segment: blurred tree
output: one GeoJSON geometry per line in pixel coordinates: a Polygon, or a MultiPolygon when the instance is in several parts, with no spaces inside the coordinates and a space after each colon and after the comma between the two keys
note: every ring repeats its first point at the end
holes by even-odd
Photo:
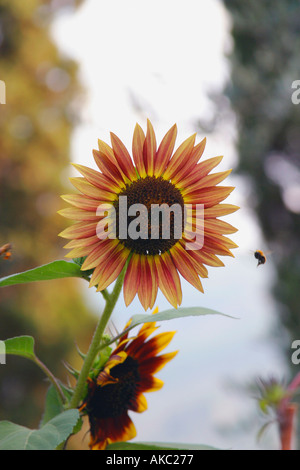
{"type": "Polygon", "coordinates": [[[277,279],[274,289],[281,321],[285,328],[281,330],[283,344],[287,354],[287,361],[294,377],[299,367],[291,363],[291,341],[300,338],[300,156],[300,105],[292,104],[292,82],[300,78],[299,65],[300,35],[300,3],[296,0],[254,0],[250,2],[241,2],[237,0],[223,0],[231,15],[232,21],[233,52],[231,56],[231,82],[227,93],[237,117],[239,132],[237,146],[239,157],[238,173],[248,178],[251,182],[253,207],[258,217],[264,235],[273,253],[272,258],[277,268],[277,279]]]}
{"type": "MultiPolygon", "coordinates": [[[[0,105],[0,245],[10,242],[13,246],[11,260],[0,259],[0,277],[31,268],[64,257],[63,242],[57,235],[65,226],[65,221],[56,213],[62,206],[59,195],[67,191],[62,182],[67,180],[71,133],[78,120],[78,112],[83,93],[76,77],[77,67],[74,62],[60,54],[51,37],[50,31],[51,21],[63,8],[75,8],[80,2],[72,0],[0,0],[0,79],[6,83],[6,104],[0,105]]],[[[66,373],[61,363],[74,349],[74,339],[82,346],[88,339],[94,322],[87,312],[76,281],[66,279],[60,282],[56,281],[1,289],[0,339],[28,333],[35,337],[37,354],[60,378],[65,379],[66,373]]],[[[31,426],[38,423],[47,385],[41,382],[42,374],[32,364],[18,358],[9,357],[7,366],[0,366],[0,418],[31,426]]]]}

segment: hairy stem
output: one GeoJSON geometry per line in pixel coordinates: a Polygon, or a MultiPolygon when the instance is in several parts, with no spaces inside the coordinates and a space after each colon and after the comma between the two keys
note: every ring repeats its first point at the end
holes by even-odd
{"type": "Polygon", "coordinates": [[[66,400],[66,399],[64,394],[60,386],[58,381],[52,373],[40,359],[36,356],[35,355],[32,359],[35,364],[42,370],[49,379],[53,385],[61,399],[64,404],[66,400]]]}
{"type": "Polygon", "coordinates": [[[95,330],[88,352],[85,358],[83,366],[79,375],[77,383],[71,400],[68,407],[71,408],[77,408],[82,398],[82,396],[87,379],[93,363],[97,354],[106,327],[117,301],[121,291],[128,263],[127,262],[121,273],[117,279],[113,290],[109,295],[106,290],[104,297],[106,301],[106,304],[102,315],[95,330]]]}

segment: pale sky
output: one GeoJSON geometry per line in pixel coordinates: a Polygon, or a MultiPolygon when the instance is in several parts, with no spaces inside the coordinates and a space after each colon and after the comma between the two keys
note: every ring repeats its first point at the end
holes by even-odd
{"type": "Polygon", "coordinates": [[[190,132],[189,126],[192,118],[198,118],[199,114],[209,111],[206,92],[213,89],[222,87],[228,75],[228,67],[222,53],[229,51],[231,42],[228,33],[229,21],[225,11],[217,1],[200,2],[196,0],[180,1],[169,0],[148,2],[137,0],[117,0],[108,2],[96,0],[87,0],[71,20],[63,17],[57,21],[54,31],[61,47],[80,61],[82,80],[88,88],[88,103],[84,115],[102,136],[113,128],[116,133],[130,136],[136,120],[143,122],[148,116],[156,126],[169,127],[176,121],[181,132],[190,132]],[[133,112],[128,92],[133,92],[145,107],[148,114],[133,112]]]}

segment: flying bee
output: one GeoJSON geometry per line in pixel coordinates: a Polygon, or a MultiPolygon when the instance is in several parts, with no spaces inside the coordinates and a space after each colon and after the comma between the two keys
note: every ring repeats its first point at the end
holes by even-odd
{"type": "Polygon", "coordinates": [[[11,257],[11,253],[12,245],[9,243],[6,244],[0,247],[0,258],[3,254],[3,259],[7,260],[8,259],[11,257]]]}
{"type": "Polygon", "coordinates": [[[254,253],[254,257],[258,260],[257,268],[260,264],[261,265],[266,263],[266,259],[267,259],[265,254],[264,252],[260,250],[256,250],[254,253]]]}

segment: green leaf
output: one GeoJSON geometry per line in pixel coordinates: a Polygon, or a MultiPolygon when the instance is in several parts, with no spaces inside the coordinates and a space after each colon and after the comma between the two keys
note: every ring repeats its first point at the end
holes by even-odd
{"type": "Polygon", "coordinates": [[[102,349],[98,360],[97,367],[100,369],[105,365],[111,354],[112,350],[113,349],[108,346],[103,349],[102,349]]]}
{"type": "Polygon", "coordinates": [[[69,364],[65,361],[63,361],[63,364],[67,371],[77,380],[79,376],[80,372],[75,369],[69,364]]]}
{"type": "Polygon", "coordinates": [[[128,442],[116,442],[118,443],[109,444],[105,450],[219,450],[209,446],[197,444],[168,443],[162,442],[136,442],[132,443],[128,442]]]}
{"type": "Polygon", "coordinates": [[[0,450],[53,450],[57,448],[57,446],[66,440],[72,432],[79,418],[79,410],[72,409],[62,413],[52,419],[38,430],[34,430],[6,421],[0,422],[0,450]]]}
{"type": "MultiPolygon", "coordinates": [[[[87,256],[83,257],[75,258],[72,259],[74,263],[76,263],[81,268],[83,264],[87,257],[87,256]]],[[[95,269],[85,270],[85,278],[91,276],[94,270],[95,269]]]]}
{"type": "Polygon", "coordinates": [[[45,424],[53,418],[63,412],[63,406],[61,398],[56,390],[52,384],[47,391],[45,407],[44,413],[41,422],[41,426],[45,424]]]}
{"type": "Polygon", "coordinates": [[[20,337],[16,337],[10,338],[4,341],[6,350],[5,349],[6,354],[16,355],[32,359],[35,357],[34,350],[34,338],[30,336],[18,336],[20,337]]]}
{"type": "Polygon", "coordinates": [[[192,316],[213,315],[219,315],[234,319],[236,318],[222,313],[218,311],[203,307],[190,307],[188,308],[169,309],[155,314],[137,314],[132,317],[132,321],[129,327],[112,340],[113,343],[117,338],[121,337],[124,333],[129,331],[140,324],[151,322],[156,322],[169,320],[192,316]]]}
{"type": "Polygon", "coordinates": [[[37,281],[41,281],[59,279],[63,278],[72,277],[86,278],[86,274],[80,269],[79,265],[72,262],[68,262],[64,260],[56,261],[50,263],[24,272],[11,275],[0,279],[0,287],[33,282],[37,281]]]}
{"type": "Polygon", "coordinates": [[[73,429],[73,430],[72,434],[76,434],[81,430],[83,425],[83,421],[81,417],[80,417],[77,422],[77,423],[73,429]]]}
{"type": "Polygon", "coordinates": [[[218,311],[211,309],[203,307],[191,307],[187,308],[170,309],[154,314],[139,314],[132,316],[132,320],[130,325],[123,331],[111,340],[109,344],[114,343],[117,339],[121,337],[132,329],[141,324],[149,322],[165,321],[168,320],[192,316],[213,315],[219,315],[233,319],[237,319],[236,318],[222,313],[218,311]]]}
{"type": "Polygon", "coordinates": [[[150,322],[163,321],[191,316],[214,315],[221,315],[226,317],[233,318],[218,311],[203,307],[190,307],[188,308],[169,309],[155,314],[146,315],[148,314],[137,314],[132,317],[132,322],[136,325],[141,323],[150,322]]]}
{"type": "Polygon", "coordinates": [[[96,358],[96,360],[94,361],[92,370],[90,372],[89,377],[93,379],[94,378],[98,376],[100,371],[104,366],[109,358],[113,349],[108,346],[105,347],[105,348],[101,350],[101,351],[96,358]]]}

